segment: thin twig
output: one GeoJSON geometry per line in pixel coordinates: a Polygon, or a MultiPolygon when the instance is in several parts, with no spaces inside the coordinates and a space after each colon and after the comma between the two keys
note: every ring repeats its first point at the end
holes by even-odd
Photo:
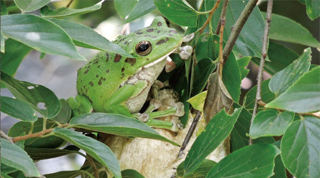
{"type": "MultiPolygon", "coordinates": [[[[265,62],[265,58],[267,57],[267,48],[269,31],[271,19],[272,10],[273,4],[273,0],[268,0],[267,10],[265,26],[263,40],[262,53],[259,68],[257,79],[257,90],[254,108],[251,120],[251,124],[253,121],[253,120],[257,113],[258,107],[258,103],[261,103],[261,88],[263,75],[263,71],[265,62]]],[[[254,142],[253,141],[250,137],[249,141],[249,145],[250,145],[254,142]]]]}
{"type": "Polygon", "coordinates": [[[223,57],[223,37],[225,24],[226,18],[226,11],[228,3],[228,0],[225,0],[223,4],[223,5],[220,18],[220,25],[219,32],[220,30],[219,47],[219,59],[220,63],[219,63],[217,71],[219,72],[219,76],[222,77],[222,72],[224,60],[223,57]]]}
{"type": "Polygon", "coordinates": [[[70,5],[72,4],[73,0],[70,0],[66,7],[69,8],[70,5]]]}
{"type": "Polygon", "coordinates": [[[99,170],[98,170],[96,165],[93,159],[89,154],[87,157],[87,158],[89,162],[92,166],[94,170],[94,174],[95,178],[99,178],[99,170]]]}
{"type": "Polygon", "coordinates": [[[223,54],[224,62],[225,64],[230,54],[237,39],[243,27],[249,16],[255,7],[258,0],[250,0],[245,7],[243,11],[240,15],[240,16],[234,25],[231,32],[228,40],[224,48],[223,54]]]}
{"type": "Polygon", "coordinates": [[[179,152],[178,154],[178,158],[182,158],[181,157],[183,154],[184,150],[186,147],[195,129],[197,124],[201,117],[200,118],[201,114],[201,110],[200,112],[199,110],[194,118],[193,122],[190,127],[186,136],[183,142],[179,152]]]}
{"type": "Polygon", "coordinates": [[[1,137],[8,140],[12,143],[13,143],[13,141],[12,137],[10,137],[1,130],[0,129],[0,133],[1,137]]]}
{"type": "Polygon", "coordinates": [[[228,3],[228,0],[224,1],[224,4],[223,4],[220,16],[220,20],[217,27],[215,34],[218,35],[219,35],[221,26],[221,21],[222,17],[225,17],[226,15],[225,16],[228,3]]]}
{"type": "Polygon", "coordinates": [[[209,23],[210,22],[213,15],[215,11],[219,6],[221,0],[217,0],[215,4],[211,10],[209,11],[209,15],[207,19],[203,25],[199,30],[199,34],[200,36],[203,32],[205,28],[209,23]]]}

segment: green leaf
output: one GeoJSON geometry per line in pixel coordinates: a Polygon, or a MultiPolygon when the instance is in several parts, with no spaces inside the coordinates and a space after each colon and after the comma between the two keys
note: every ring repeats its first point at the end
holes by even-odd
{"type": "Polygon", "coordinates": [[[153,129],[144,123],[134,118],[118,114],[110,113],[92,113],[80,115],[75,117],[70,120],[70,127],[80,128],[111,134],[123,136],[148,138],[160,140],[170,143],[174,145],[178,145],[178,144],[162,136],[153,129]]]}
{"type": "Polygon", "coordinates": [[[37,116],[36,111],[28,104],[24,102],[23,101],[8,97],[2,96],[1,97],[1,112],[5,113],[15,118],[19,119],[23,121],[27,121],[31,122],[36,121],[38,117],[37,116]]]}
{"type": "Polygon", "coordinates": [[[186,158],[184,166],[185,176],[191,175],[201,164],[206,157],[229,135],[242,109],[243,108],[237,108],[231,116],[227,114],[224,109],[214,116],[208,124],[205,129],[197,138],[191,148],[186,158]]]}
{"type": "Polygon", "coordinates": [[[47,178],[74,178],[78,176],[82,173],[86,171],[79,170],[75,170],[73,171],[62,171],[49,174],[47,174],[43,175],[47,178]]]}
{"type": "MultiPolygon", "coordinates": [[[[308,30],[304,27],[298,23],[286,17],[280,15],[272,14],[269,34],[269,38],[275,40],[283,41],[287,42],[300,44],[313,47],[319,48],[320,46],[320,42],[316,40],[308,30]]],[[[265,17],[265,13],[261,13],[264,15],[265,17]]]]}
{"type": "MultiPolygon", "coordinates": [[[[52,136],[48,137],[44,138],[38,137],[32,138],[25,140],[25,147],[40,148],[55,148],[59,147],[64,144],[64,140],[58,137],[52,136]]],[[[15,137],[23,135],[27,135],[32,127],[31,123],[29,122],[22,122],[22,121],[13,125],[10,129],[8,133],[9,137],[15,137]]],[[[43,119],[39,118],[34,124],[32,133],[36,133],[42,131],[43,129],[43,119]]],[[[58,126],[58,125],[51,120],[47,120],[46,126],[47,130],[58,126]]]]}
{"type": "MultiPolygon", "coordinates": [[[[251,13],[240,34],[234,46],[233,50],[241,54],[244,56],[261,57],[262,41],[264,25],[264,20],[257,6],[256,6],[251,13]]],[[[226,16],[227,22],[224,29],[224,41],[227,41],[231,32],[233,26],[239,17],[248,1],[249,0],[242,0],[244,1],[236,0],[232,0],[234,1],[229,1],[228,6],[226,12],[226,16]]],[[[212,29],[216,30],[220,20],[220,15],[215,15],[221,13],[223,3],[220,3],[219,8],[215,12],[211,20],[212,24],[212,29]]],[[[207,1],[204,5],[206,11],[211,10],[214,5],[216,1],[207,1]]]]}
{"type": "MultiPolygon", "coordinates": [[[[275,98],[275,94],[270,91],[268,86],[269,86],[270,79],[263,81],[261,87],[261,97],[263,102],[267,103],[271,101],[275,98]]],[[[252,113],[254,106],[256,95],[257,86],[254,86],[246,95],[244,101],[244,107],[249,111],[252,113]]],[[[260,106],[259,109],[264,108],[260,106]]]]}
{"type": "Polygon", "coordinates": [[[71,107],[70,106],[67,100],[63,99],[60,99],[61,107],[61,108],[60,112],[52,119],[59,122],[60,123],[67,123],[71,117],[72,113],[71,107]]]}
{"type": "Polygon", "coordinates": [[[41,9],[41,16],[46,17],[65,17],[69,16],[85,14],[91,12],[98,10],[101,8],[101,4],[102,4],[104,0],[103,0],[92,6],[80,9],[72,9],[65,7],[64,7],[57,9],[52,10],[48,7],[47,6],[41,9]]]}
{"type": "Polygon", "coordinates": [[[18,169],[22,171],[28,176],[40,177],[40,174],[37,169],[31,158],[28,156],[26,152],[19,147],[5,139],[1,138],[1,163],[5,164],[8,166],[18,169]]]}
{"type": "Polygon", "coordinates": [[[125,23],[128,23],[133,21],[154,10],[156,9],[156,7],[153,2],[152,0],[139,0],[137,4],[136,4],[125,20],[125,23]]]}
{"type": "Polygon", "coordinates": [[[122,171],[121,172],[122,178],[144,178],[144,176],[140,174],[140,173],[135,170],[131,169],[127,169],[122,171]]]}
{"type": "MultiPolygon", "coordinates": [[[[290,49],[276,43],[270,42],[269,43],[268,52],[268,56],[270,61],[265,61],[265,63],[264,70],[270,74],[273,75],[284,68],[290,64],[299,57],[297,53],[296,53],[290,49]]],[[[255,57],[250,60],[253,62],[257,65],[261,64],[260,63],[260,58],[257,58],[255,57]]]]}
{"type": "Polygon", "coordinates": [[[194,77],[192,94],[195,95],[201,92],[205,87],[207,83],[209,77],[211,73],[215,70],[216,66],[216,65],[212,60],[208,58],[204,58],[197,63],[194,70],[194,77]]]}
{"type": "Polygon", "coordinates": [[[320,158],[319,146],[320,140],[320,120],[316,118],[311,116],[306,117],[296,121],[292,124],[290,126],[285,133],[282,139],[281,146],[281,157],[286,168],[296,177],[303,178],[316,177],[320,177],[320,158]]]}
{"type": "Polygon", "coordinates": [[[36,161],[38,160],[47,159],[53,158],[70,154],[75,153],[80,153],[76,150],[61,149],[45,148],[38,148],[26,147],[25,150],[32,159],[36,161]]]}
{"type": "Polygon", "coordinates": [[[13,172],[18,171],[18,169],[11,167],[7,165],[2,162],[1,163],[1,176],[3,176],[3,174],[9,174],[13,172]]]}
{"type": "Polygon", "coordinates": [[[197,21],[198,15],[196,11],[188,4],[186,4],[186,1],[176,0],[154,0],[154,3],[158,8],[161,13],[171,21],[181,26],[184,26],[193,27],[197,26],[197,21]]]}
{"type": "Polygon", "coordinates": [[[241,80],[245,78],[248,74],[250,70],[250,69],[245,68],[248,66],[248,65],[250,61],[251,57],[243,57],[237,60],[237,61],[240,71],[241,76],[240,78],[241,80]]]}
{"type": "Polygon", "coordinates": [[[15,14],[13,15],[6,15],[1,17],[1,25],[3,33],[6,36],[21,42],[41,52],[59,55],[66,56],[75,59],[82,60],[86,59],[78,53],[72,41],[68,35],[58,26],[48,20],[42,18],[34,15],[20,14],[15,14]]]}
{"type": "Polygon", "coordinates": [[[225,85],[234,102],[239,103],[241,90],[241,86],[240,88],[241,83],[240,74],[240,70],[237,62],[233,53],[231,53],[223,68],[222,77],[223,82],[225,85]]]}
{"type": "Polygon", "coordinates": [[[5,54],[1,53],[1,70],[11,76],[13,76],[16,72],[20,64],[24,58],[31,50],[31,48],[17,41],[11,39],[7,39],[5,43],[6,43],[5,48],[5,54]]]}
{"type": "Polygon", "coordinates": [[[188,100],[186,101],[189,102],[192,106],[193,108],[202,112],[203,110],[205,100],[207,95],[207,91],[203,91],[205,92],[202,92],[194,96],[188,100]]]}
{"type": "Polygon", "coordinates": [[[291,86],[296,80],[306,72],[310,70],[309,69],[311,64],[311,49],[307,48],[299,58],[282,70],[274,75],[271,79],[269,85],[270,90],[277,95],[281,94],[282,93],[287,90],[287,88],[291,86]]]}
{"type": "Polygon", "coordinates": [[[24,12],[29,12],[34,11],[38,9],[39,9],[44,6],[50,2],[50,0],[14,0],[15,3],[20,10],[24,12]]]}
{"type": "Polygon", "coordinates": [[[216,166],[214,166],[208,174],[206,178],[239,177],[251,178],[264,177],[270,177],[273,175],[274,161],[275,158],[280,152],[276,146],[269,144],[254,144],[249,146],[248,146],[238,150],[232,153],[219,162],[216,166]]]}
{"type": "Polygon", "coordinates": [[[119,16],[123,19],[128,15],[129,15],[129,14],[136,5],[138,1],[139,0],[115,0],[114,2],[115,8],[119,16]]]}
{"type": "Polygon", "coordinates": [[[294,113],[285,111],[284,112],[280,112],[276,110],[272,110],[268,109],[263,111],[258,112],[251,125],[249,134],[251,138],[255,139],[259,137],[270,136],[280,136],[284,134],[286,130],[294,119],[294,113]]]}
{"type": "Polygon", "coordinates": [[[320,1],[318,0],[307,0],[305,1],[306,5],[306,10],[308,17],[312,20],[313,20],[317,19],[320,15],[320,1]]]}
{"type": "Polygon", "coordinates": [[[306,73],[302,76],[292,85],[283,93],[278,97],[270,102],[264,107],[282,109],[294,112],[301,113],[312,112],[319,111],[320,109],[320,67],[314,68],[310,71],[306,73]]]}
{"type": "Polygon", "coordinates": [[[251,114],[247,109],[243,108],[237,120],[231,133],[231,143],[230,141],[231,148],[231,152],[233,152],[243,147],[247,146],[249,142],[249,138],[247,134],[249,131],[250,123],[252,115],[251,114]]]}
{"type": "Polygon", "coordinates": [[[5,40],[1,29],[0,32],[0,39],[1,37],[0,41],[1,40],[0,44],[1,46],[0,51],[1,53],[5,53],[5,40]]]}
{"type": "Polygon", "coordinates": [[[8,15],[8,12],[6,6],[4,2],[4,0],[0,0],[1,7],[0,5],[1,9],[1,15],[8,15]]]}
{"type": "Polygon", "coordinates": [[[1,71],[1,80],[7,87],[16,98],[23,101],[27,103],[31,106],[42,115],[47,118],[52,118],[58,114],[61,108],[61,106],[60,102],[56,96],[52,91],[45,87],[41,85],[34,84],[27,82],[17,80],[13,78],[7,74],[1,71]],[[42,109],[38,107],[45,107],[45,109],[42,109]],[[43,104],[45,106],[40,106],[43,104]]]}
{"type": "Polygon", "coordinates": [[[111,149],[104,144],[90,137],[85,136],[78,132],[69,129],[59,128],[55,128],[51,134],[49,135],[54,135],[59,137],[73,144],[83,150],[97,161],[110,170],[116,178],[120,178],[121,176],[120,166],[116,157],[112,152],[111,149]]]}
{"type": "Polygon", "coordinates": [[[188,178],[202,178],[206,176],[213,166],[217,164],[217,163],[211,160],[205,159],[201,164],[194,172],[192,175],[188,176],[184,176],[184,169],[183,171],[184,166],[184,162],[181,163],[177,168],[177,173],[179,177],[188,178]]]}
{"type": "Polygon", "coordinates": [[[213,35],[210,33],[203,33],[199,38],[196,44],[195,53],[196,57],[199,62],[203,59],[207,58],[215,60],[218,56],[219,52],[219,38],[217,35],[213,35]]]}
{"type": "Polygon", "coordinates": [[[68,20],[54,19],[49,19],[49,20],[58,25],[64,30],[68,33],[69,36],[73,39],[75,44],[78,46],[89,48],[97,49],[119,54],[123,56],[132,57],[131,55],[116,44],[112,43],[92,29],[87,26],[69,21],[68,20]]]}

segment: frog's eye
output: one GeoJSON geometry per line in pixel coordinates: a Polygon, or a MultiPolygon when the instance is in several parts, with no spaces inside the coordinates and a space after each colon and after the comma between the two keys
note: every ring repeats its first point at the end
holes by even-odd
{"type": "Polygon", "coordinates": [[[152,48],[152,46],[150,42],[148,41],[141,41],[136,45],[135,49],[138,54],[142,56],[146,56],[147,55],[151,52],[152,48]]]}

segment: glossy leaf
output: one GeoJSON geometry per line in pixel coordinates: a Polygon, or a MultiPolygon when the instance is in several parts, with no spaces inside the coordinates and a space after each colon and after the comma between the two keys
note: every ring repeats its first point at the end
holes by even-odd
{"type": "Polygon", "coordinates": [[[284,135],[281,142],[281,156],[284,164],[287,169],[296,177],[303,178],[320,177],[320,158],[319,146],[320,140],[320,119],[310,116],[308,116],[300,120],[295,121],[287,130],[284,135]]]}
{"type": "Polygon", "coordinates": [[[58,136],[59,137],[73,144],[83,150],[97,161],[110,170],[116,178],[120,178],[121,177],[120,166],[116,157],[112,152],[111,149],[104,144],[96,140],[86,136],[78,132],[69,129],[59,128],[55,128],[51,134],[50,135],[58,136]]]}
{"type": "Polygon", "coordinates": [[[283,135],[286,130],[294,119],[294,113],[285,111],[284,112],[280,112],[275,110],[271,110],[270,109],[258,112],[251,125],[249,134],[251,138],[255,139],[255,138],[267,136],[279,136],[283,135]]]}
{"type": "Polygon", "coordinates": [[[271,79],[269,85],[270,90],[277,95],[278,95],[284,92],[289,87],[301,76],[306,72],[309,70],[311,63],[311,50],[312,49],[308,48],[304,50],[304,52],[299,58],[289,65],[282,70],[275,74],[271,79]]]}
{"type": "Polygon", "coordinates": [[[223,68],[222,77],[223,82],[225,85],[234,102],[239,103],[241,90],[240,84],[241,86],[240,70],[237,62],[233,53],[231,53],[223,68]]]}
{"type": "Polygon", "coordinates": [[[72,111],[70,105],[69,105],[67,100],[63,99],[60,99],[61,107],[61,108],[60,112],[52,119],[59,122],[60,123],[67,123],[71,117],[72,113],[72,111]]]}
{"type": "Polygon", "coordinates": [[[119,46],[113,43],[112,43],[92,29],[87,26],[69,21],[65,20],[57,19],[48,19],[58,25],[64,30],[68,33],[69,36],[73,39],[74,43],[78,46],[89,48],[97,49],[119,54],[123,56],[132,57],[129,53],[124,50],[119,46]]]}
{"type": "Polygon", "coordinates": [[[11,167],[18,169],[22,171],[27,175],[29,176],[40,177],[40,174],[37,169],[31,158],[28,156],[26,152],[19,147],[5,139],[1,138],[1,163],[5,164],[11,167]]]}
{"type": "Polygon", "coordinates": [[[87,60],[78,53],[75,47],[70,38],[60,27],[49,21],[40,17],[34,15],[22,14],[15,14],[13,15],[7,15],[1,17],[1,25],[3,33],[6,36],[21,42],[41,52],[53,54],[60,55],[80,60],[87,60]]]}
{"type": "Polygon", "coordinates": [[[231,116],[227,114],[224,109],[214,116],[208,124],[205,129],[197,138],[191,148],[186,158],[184,166],[184,171],[185,176],[191,175],[201,164],[206,157],[229,135],[235,123],[241,112],[242,108],[237,108],[231,116]]]}
{"type": "Polygon", "coordinates": [[[135,170],[131,169],[127,169],[122,171],[121,172],[122,178],[144,178],[144,176],[140,174],[140,173],[135,170]]]}
{"type": "Polygon", "coordinates": [[[24,12],[29,12],[34,11],[38,9],[39,9],[44,6],[50,2],[50,0],[14,0],[15,3],[20,10],[24,12]]]}
{"type": "Polygon", "coordinates": [[[114,2],[115,8],[119,16],[123,19],[128,15],[129,15],[129,14],[136,5],[138,1],[139,0],[115,0],[114,2]]]}
{"type": "Polygon", "coordinates": [[[192,27],[197,26],[197,21],[198,15],[196,11],[188,4],[185,4],[186,1],[176,0],[154,0],[155,5],[156,5],[161,13],[171,21],[181,26],[185,26],[192,27]]]}
{"type": "Polygon", "coordinates": [[[37,116],[36,111],[28,104],[20,100],[18,100],[13,98],[2,96],[1,97],[1,112],[5,113],[11,116],[12,117],[19,119],[23,121],[27,121],[31,122],[36,121],[38,117],[37,116]]]}
{"type": "Polygon", "coordinates": [[[183,171],[184,166],[184,162],[180,163],[180,164],[177,168],[177,173],[179,177],[188,178],[202,178],[206,176],[213,166],[217,164],[217,163],[211,160],[205,159],[201,164],[194,172],[192,175],[188,176],[184,176],[184,169],[183,171]]]}
{"type": "Polygon", "coordinates": [[[251,57],[244,57],[237,60],[237,61],[240,71],[241,76],[240,77],[241,80],[245,78],[248,74],[250,70],[251,69],[248,69],[246,68],[250,61],[251,57]]]}
{"type": "Polygon", "coordinates": [[[206,178],[216,178],[237,177],[255,178],[260,177],[270,177],[273,175],[274,161],[275,158],[280,152],[276,146],[269,144],[255,144],[248,146],[238,150],[232,153],[223,159],[215,166],[211,170],[208,174],[206,178]]]}
{"type": "Polygon", "coordinates": [[[306,10],[307,14],[311,20],[313,20],[317,19],[320,15],[320,9],[319,11],[320,5],[320,1],[316,0],[307,0],[305,1],[306,5],[306,10]]]}
{"type": "Polygon", "coordinates": [[[132,21],[137,19],[150,12],[156,9],[156,6],[155,6],[153,1],[151,0],[139,0],[137,4],[134,7],[125,20],[125,23],[133,22],[132,21]]]}
{"type": "Polygon", "coordinates": [[[61,106],[60,102],[56,96],[52,91],[45,87],[41,85],[34,84],[27,82],[17,80],[13,78],[5,73],[1,71],[1,80],[16,98],[23,101],[27,103],[31,106],[42,115],[47,118],[52,118],[58,114],[61,108],[61,106]],[[37,105],[40,105],[43,104],[45,108],[45,109],[39,108],[41,107],[37,105]]]}
{"type": "Polygon", "coordinates": [[[16,72],[20,64],[25,57],[31,50],[32,48],[21,43],[17,41],[11,39],[7,39],[5,43],[6,43],[5,48],[5,53],[1,53],[1,70],[11,76],[13,76],[16,72]]]}
{"type": "MultiPolygon", "coordinates": [[[[263,81],[261,87],[261,97],[263,102],[267,103],[271,101],[275,98],[275,94],[273,93],[269,90],[269,85],[270,79],[263,81]]],[[[257,88],[255,85],[246,95],[244,101],[244,106],[248,111],[252,113],[254,106],[256,96],[256,92],[257,88]]],[[[258,107],[261,108],[263,107],[258,107]]]]}
{"type": "Polygon", "coordinates": [[[75,15],[79,15],[89,13],[100,9],[102,4],[105,1],[103,0],[92,6],[80,9],[73,9],[65,7],[64,7],[57,9],[52,10],[48,7],[47,6],[41,9],[41,15],[44,17],[65,17],[75,15]]]}
{"type": "MultiPolygon", "coordinates": [[[[269,38],[275,40],[283,41],[287,42],[300,44],[313,47],[320,47],[320,42],[316,40],[308,30],[304,27],[298,23],[286,17],[280,15],[274,14],[272,14],[269,34],[269,38]]],[[[265,17],[265,13],[262,13],[264,17],[265,17]]]]}
{"type": "Polygon", "coordinates": [[[77,116],[71,119],[69,123],[71,127],[80,128],[111,134],[123,136],[137,137],[150,138],[165,141],[170,143],[174,145],[178,145],[178,144],[162,136],[153,129],[144,123],[134,118],[118,114],[108,113],[91,113],[89,114],[85,114],[77,116]]]}
{"type": "MultiPolygon", "coordinates": [[[[233,48],[233,50],[241,54],[244,56],[261,57],[262,41],[264,25],[264,20],[262,16],[258,7],[255,7],[251,13],[240,34],[233,48]]],[[[228,6],[226,12],[226,19],[228,19],[224,29],[224,41],[227,41],[231,32],[233,26],[239,17],[248,1],[248,0],[239,1],[239,0],[228,1],[228,6]]],[[[215,12],[211,20],[212,24],[212,29],[217,29],[220,19],[220,15],[215,15],[221,13],[223,3],[220,3],[219,8],[215,12]]],[[[207,1],[204,5],[206,11],[211,10],[214,5],[216,1],[207,1]]]]}
{"type": "MultiPolygon", "coordinates": [[[[36,137],[25,140],[24,146],[26,147],[39,148],[56,148],[61,146],[64,144],[64,140],[58,137],[52,136],[43,138],[39,137],[36,137]]],[[[27,135],[32,127],[30,122],[22,122],[22,121],[13,125],[10,129],[8,133],[9,137],[15,137],[23,135],[27,135]]],[[[43,129],[43,120],[44,119],[40,118],[35,122],[34,121],[33,132],[31,133],[36,133],[42,131],[43,129]]],[[[47,120],[46,127],[48,130],[57,126],[52,120],[47,120]]]]}
{"type": "Polygon", "coordinates": [[[306,73],[302,76],[291,86],[283,93],[278,97],[266,105],[265,107],[282,109],[294,112],[301,113],[312,112],[319,111],[320,109],[320,67],[315,67],[310,71],[306,73]]]}
{"type": "Polygon", "coordinates": [[[193,86],[192,94],[195,95],[201,92],[205,87],[207,83],[209,77],[211,73],[215,70],[216,66],[216,65],[212,60],[208,58],[205,58],[200,61],[199,61],[195,67],[194,71],[194,75],[193,86]]]}
{"type": "MultiPolygon", "coordinates": [[[[283,69],[290,64],[299,57],[295,52],[290,49],[276,43],[270,42],[269,43],[268,52],[268,56],[270,61],[265,61],[265,63],[264,70],[270,74],[273,75],[283,69]]],[[[261,64],[260,63],[260,58],[257,58],[255,57],[250,60],[253,62],[257,65],[261,64]]]]}

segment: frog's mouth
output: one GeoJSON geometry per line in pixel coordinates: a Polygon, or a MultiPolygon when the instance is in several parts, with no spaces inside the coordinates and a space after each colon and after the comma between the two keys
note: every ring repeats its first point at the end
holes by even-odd
{"type": "Polygon", "coordinates": [[[144,66],[144,68],[147,68],[155,65],[159,63],[169,56],[169,55],[175,51],[176,51],[176,50],[179,46],[173,49],[173,50],[166,54],[162,57],[157,60],[150,63],[144,66]]]}

